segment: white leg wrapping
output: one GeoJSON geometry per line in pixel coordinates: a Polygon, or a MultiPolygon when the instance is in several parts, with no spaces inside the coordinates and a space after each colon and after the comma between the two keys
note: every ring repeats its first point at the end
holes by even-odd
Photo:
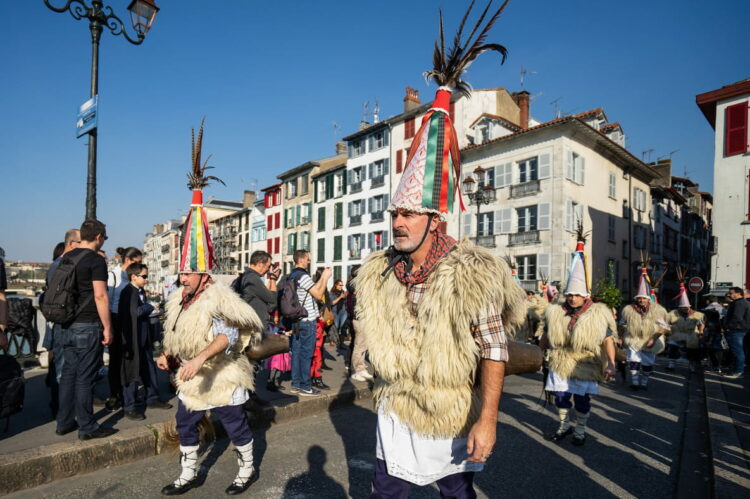
{"type": "Polygon", "coordinates": [[[639,384],[639,370],[635,370],[631,369],[630,371],[631,377],[631,385],[638,386],[639,384]]]}
{"type": "Polygon", "coordinates": [[[180,445],[180,462],[182,469],[180,476],[174,481],[174,485],[180,487],[193,480],[197,477],[198,471],[198,452],[199,446],[184,446],[180,445]]]}
{"type": "Polygon", "coordinates": [[[574,431],[574,435],[579,438],[583,438],[585,433],[586,426],[589,415],[589,413],[583,413],[576,411],[576,426],[574,431]]]}
{"type": "Polygon", "coordinates": [[[239,470],[237,475],[233,482],[234,485],[242,486],[247,482],[254,472],[253,461],[253,442],[252,440],[248,443],[241,446],[236,446],[236,451],[238,459],[239,470]]]}
{"type": "Polygon", "coordinates": [[[565,408],[558,408],[558,414],[560,422],[560,426],[556,433],[562,433],[568,430],[571,426],[570,418],[569,409],[565,408]]]}

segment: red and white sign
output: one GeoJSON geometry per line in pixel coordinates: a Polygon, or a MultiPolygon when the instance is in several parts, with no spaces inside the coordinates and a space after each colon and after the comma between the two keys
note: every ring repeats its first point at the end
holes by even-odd
{"type": "Polygon", "coordinates": [[[699,292],[703,289],[704,285],[704,284],[703,280],[699,277],[692,277],[688,282],[688,287],[689,291],[693,293],[697,293],[699,292]]]}

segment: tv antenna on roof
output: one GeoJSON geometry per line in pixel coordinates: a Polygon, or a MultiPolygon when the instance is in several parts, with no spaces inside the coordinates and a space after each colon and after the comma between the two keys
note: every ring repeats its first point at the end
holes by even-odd
{"type": "Polygon", "coordinates": [[[370,113],[369,108],[370,104],[369,101],[365,101],[363,105],[363,114],[362,121],[364,122],[368,122],[368,120],[370,113]]]}
{"type": "Polygon", "coordinates": [[[642,161],[646,162],[650,162],[651,155],[654,151],[653,147],[649,149],[643,150],[641,154],[642,156],[642,161]],[[646,159],[646,156],[648,156],[648,159],[646,159]]]}
{"type": "Polygon", "coordinates": [[[332,122],[333,131],[334,139],[337,141],[341,132],[341,128],[339,124],[337,122],[333,121],[332,122]]]}
{"type": "Polygon", "coordinates": [[[537,74],[537,72],[528,70],[526,68],[522,67],[520,71],[520,85],[521,89],[524,89],[525,82],[525,78],[527,74],[537,74]]]}
{"type": "Polygon", "coordinates": [[[379,104],[377,100],[374,101],[373,118],[373,123],[378,123],[379,121],[379,104]]]}
{"type": "Polygon", "coordinates": [[[553,107],[554,120],[555,119],[557,119],[561,117],[559,102],[562,98],[563,97],[560,97],[556,99],[550,102],[550,103],[553,107]]]}

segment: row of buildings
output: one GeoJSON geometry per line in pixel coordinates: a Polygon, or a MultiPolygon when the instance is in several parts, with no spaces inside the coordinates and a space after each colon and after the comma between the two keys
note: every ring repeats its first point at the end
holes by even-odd
{"type": "MultiPolygon", "coordinates": [[[[452,99],[450,113],[456,127],[462,157],[461,189],[494,192],[488,203],[472,202],[480,196],[464,196],[468,211],[446,215],[446,232],[458,238],[468,237],[498,254],[514,258],[523,286],[536,290],[543,281],[564,282],[579,222],[590,232],[587,263],[593,284],[608,277],[628,296],[633,291],[641,258],[648,255],[656,277],[664,273],[661,291],[666,298],[677,294],[676,265],[684,266],[690,275],[707,278],[710,246],[712,197],[689,179],[673,176],[669,158],[647,164],[628,151],[622,125],[609,121],[602,107],[545,122],[536,121],[530,114],[530,94],[525,91],[512,93],[504,88],[476,89],[470,99],[455,94],[452,99]]],[[[210,200],[206,203],[219,267],[224,274],[243,271],[255,249],[267,250],[287,273],[292,269],[292,253],[301,247],[311,251],[313,268],[332,267],[334,279],[344,279],[371,252],[388,247],[391,237],[387,207],[402,175],[409,147],[431,102],[422,103],[416,90],[407,87],[402,113],[374,123],[361,123],[358,130],[336,144],[333,156],[304,162],[277,175],[278,182],[261,189],[258,196],[247,190],[241,203],[210,200]]],[[[181,220],[154,226],[146,241],[147,261],[157,265],[153,285],[164,286],[175,272],[181,220]]]]}

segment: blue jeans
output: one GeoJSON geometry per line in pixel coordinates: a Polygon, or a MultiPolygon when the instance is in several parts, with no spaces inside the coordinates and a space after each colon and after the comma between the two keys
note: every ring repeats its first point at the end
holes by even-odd
{"type": "Polygon", "coordinates": [[[62,431],[69,430],[77,421],[79,428],[79,435],[85,435],[97,430],[99,426],[93,414],[93,390],[97,373],[101,364],[103,348],[102,341],[102,325],[98,323],[74,323],[69,327],[60,329],[61,336],[62,354],[64,360],[59,385],[59,408],[57,416],[57,429],[62,431]]]}
{"type": "Polygon", "coordinates": [[[348,316],[345,308],[341,306],[341,308],[338,312],[334,312],[334,324],[340,336],[348,316]]]}
{"type": "Polygon", "coordinates": [[[294,325],[291,340],[292,386],[304,390],[309,390],[311,386],[310,370],[316,339],[316,326],[315,321],[300,321],[294,325]]]}
{"type": "Polygon", "coordinates": [[[734,358],[735,366],[734,373],[744,374],[745,359],[745,355],[743,347],[743,342],[746,332],[726,332],[725,335],[727,341],[734,358]]]}

